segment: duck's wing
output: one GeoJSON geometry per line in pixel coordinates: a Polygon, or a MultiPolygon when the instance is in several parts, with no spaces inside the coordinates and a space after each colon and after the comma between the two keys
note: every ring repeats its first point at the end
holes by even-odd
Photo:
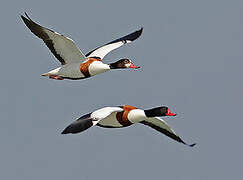
{"type": "Polygon", "coordinates": [[[87,57],[98,57],[102,59],[111,51],[127,43],[130,43],[138,38],[142,34],[143,28],[141,28],[141,29],[134,32],[130,34],[115,40],[108,43],[93,50],[86,54],[87,57]]]}
{"type": "Polygon", "coordinates": [[[30,30],[33,33],[38,37],[42,39],[54,55],[61,63],[63,65],[65,64],[77,62],[84,61],[87,59],[85,56],[75,44],[73,40],[58,33],[44,27],[43,27],[31,20],[29,16],[25,12],[26,17],[25,17],[21,15],[21,17],[26,25],[30,30]]]}
{"type": "Polygon", "coordinates": [[[98,122],[107,117],[114,112],[119,112],[123,111],[123,109],[119,107],[104,107],[106,108],[102,108],[91,113],[85,115],[81,117],[67,127],[63,130],[62,134],[67,134],[71,133],[74,134],[79,133],[97,124],[98,122]]]}
{"type": "Polygon", "coordinates": [[[192,147],[197,144],[193,143],[195,144],[188,144],[183,141],[175,132],[164,120],[158,117],[152,117],[154,118],[149,118],[141,122],[141,123],[150,127],[158,131],[175,140],[178,142],[179,142],[192,147]]]}

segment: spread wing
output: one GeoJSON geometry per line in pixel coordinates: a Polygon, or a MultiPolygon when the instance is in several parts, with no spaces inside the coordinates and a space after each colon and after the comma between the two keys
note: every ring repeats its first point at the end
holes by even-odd
{"type": "Polygon", "coordinates": [[[196,144],[190,144],[190,145],[186,143],[176,134],[174,130],[170,128],[168,124],[162,119],[158,117],[153,117],[155,118],[149,118],[144,121],[141,122],[141,123],[150,127],[158,131],[175,140],[178,142],[182,143],[189,146],[193,147],[196,144]]]}
{"type": "Polygon", "coordinates": [[[102,59],[111,51],[127,43],[130,43],[138,38],[142,34],[143,28],[141,28],[141,29],[134,32],[130,34],[115,40],[108,43],[93,50],[87,54],[85,55],[88,57],[98,57],[102,59]]]}
{"type": "Polygon", "coordinates": [[[119,107],[107,107],[100,109],[93,112],[85,115],[81,117],[67,127],[63,130],[62,134],[67,134],[71,133],[74,134],[79,133],[95,125],[101,120],[107,117],[114,112],[119,112],[123,111],[123,109],[119,107]]]}
{"type": "Polygon", "coordinates": [[[85,61],[86,57],[84,55],[80,50],[75,44],[73,40],[58,33],[46,28],[39,25],[30,19],[30,18],[25,12],[26,17],[22,16],[21,17],[26,25],[30,30],[33,33],[38,37],[42,39],[54,55],[61,63],[63,65],[68,63],[72,63],[76,62],[85,61]]]}

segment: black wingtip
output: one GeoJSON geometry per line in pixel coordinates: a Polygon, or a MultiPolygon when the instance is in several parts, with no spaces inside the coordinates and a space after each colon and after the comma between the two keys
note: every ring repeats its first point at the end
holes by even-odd
{"type": "Polygon", "coordinates": [[[140,37],[143,31],[143,27],[140,28],[140,29],[130,34],[118,39],[113,41],[109,43],[108,44],[116,42],[123,40],[127,41],[128,40],[133,41],[140,37]]]}
{"type": "Polygon", "coordinates": [[[75,134],[80,132],[78,129],[78,127],[76,123],[77,122],[75,122],[71,124],[64,129],[61,134],[75,134]]]}
{"type": "Polygon", "coordinates": [[[197,144],[196,143],[194,143],[192,144],[187,146],[193,147],[197,144]]]}
{"type": "Polygon", "coordinates": [[[20,14],[21,17],[23,19],[24,22],[30,21],[33,22],[32,19],[28,16],[27,12],[24,12],[25,16],[22,15],[20,14]],[[25,16],[27,16],[25,17],[25,16]]]}
{"type": "Polygon", "coordinates": [[[75,122],[71,124],[64,129],[61,134],[73,134],[78,133],[77,128],[76,130],[77,126],[75,126],[76,122],[75,122]]]}
{"type": "Polygon", "coordinates": [[[28,18],[26,18],[26,17],[21,14],[20,15],[23,20],[28,18]]]}
{"type": "Polygon", "coordinates": [[[140,37],[143,31],[143,27],[141,27],[138,31],[134,32],[138,34],[137,35],[136,39],[140,37]]]}
{"type": "Polygon", "coordinates": [[[71,132],[68,131],[68,127],[64,129],[61,134],[69,134],[71,132]]]}
{"type": "Polygon", "coordinates": [[[21,15],[22,20],[25,22],[25,24],[29,22],[32,21],[30,18],[27,14],[26,12],[24,12],[25,16],[21,15]],[[25,17],[25,16],[27,16],[25,17]]]}
{"type": "Polygon", "coordinates": [[[31,19],[28,15],[26,11],[25,13],[24,13],[29,20],[31,20],[31,19]]]}
{"type": "Polygon", "coordinates": [[[67,134],[71,133],[72,134],[76,134],[81,132],[93,126],[93,123],[91,118],[90,117],[90,113],[88,114],[83,116],[75,121],[65,128],[61,134],[67,134]]]}
{"type": "Polygon", "coordinates": [[[24,16],[20,14],[20,16],[23,20],[25,17],[24,16]]]}

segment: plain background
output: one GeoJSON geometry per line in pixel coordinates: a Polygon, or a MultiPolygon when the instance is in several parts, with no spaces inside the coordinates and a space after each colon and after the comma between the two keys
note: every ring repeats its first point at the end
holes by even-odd
{"type": "Polygon", "coordinates": [[[0,112],[1,116],[0,131],[0,178],[6,180],[16,179],[21,180],[32,179],[37,180],[50,179],[55,180],[78,179],[86,180],[101,179],[178,179],[182,180],[229,179],[241,179],[243,175],[242,152],[243,152],[242,133],[243,83],[242,79],[243,55],[243,0],[206,0],[202,1],[188,0],[167,0],[159,1],[121,0],[53,1],[47,0],[35,1],[31,0],[11,1],[2,0],[0,8],[0,41],[1,55],[0,78],[0,112]],[[57,31],[74,39],[77,45],[85,53],[110,41],[144,27],[144,32],[139,39],[116,50],[105,57],[104,62],[109,63],[122,58],[129,58],[137,65],[143,67],[138,70],[119,70],[102,74],[85,80],[73,81],[68,80],[60,81],[51,80],[39,75],[59,66],[59,63],[46,47],[43,42],[32,34],[23,23],[19,16],[26,11],[33,20],[44,26],[57,31]],[[140,124],[121,129],[106,129],[94,127],[79,135],[61,135],[62,130],[70,123],[82,115],[104,106],[128,104],[143,108],[149,108],[167,104],[178,116],[165,119],[178,134],[188,143],[198,143],[193,149],[170,139],[154,130],[140,124]]]}

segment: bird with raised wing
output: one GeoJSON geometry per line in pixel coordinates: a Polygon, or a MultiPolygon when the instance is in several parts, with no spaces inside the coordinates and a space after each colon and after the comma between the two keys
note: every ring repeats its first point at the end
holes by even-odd
{"type": "Polygon", "coordinates": [[[143,28],[123,37],[110,42],[93,50],[85,55],[81,51],[75,44],[73,40],[52,30],[43,27],[36,23],[25,13],[26,17],[22,16],[21,17],[26,25],[30,30],[33,33],[38,37],[42,39],[47,46],[54,55],[60,62],[62,66],[41,75],[57,80],[70,79],[74,80],[87,78],[113,69],[122,69],[131,68],[135,69],[140,68],[132,63],[128,58],[121,59],[113,63],[107,64],[103,63],[102,60],[109,52],[127,43],[130,43],[135,40],[142,34],[143,28]]]}
{"type": "Polygon", "coordinates": [[[106,128],[120,128],[130,126],[136,123],[140,123],[148,126],[179,142],[192,147],[196,144],[189,144],[185,143],[165,121],[157,116],[176,116],[176,114],[171,112],[169,108],[165,106],[158,107],[146,110],[139,109],[133,106],[129,105],[122,105],[124,106],[109,107],[105,107],[94,111],[81,117],[72,123],[63,130],[62,134],[67,134],[71,133],[74,134],[79,133],[95,125],[106,128]]]}

